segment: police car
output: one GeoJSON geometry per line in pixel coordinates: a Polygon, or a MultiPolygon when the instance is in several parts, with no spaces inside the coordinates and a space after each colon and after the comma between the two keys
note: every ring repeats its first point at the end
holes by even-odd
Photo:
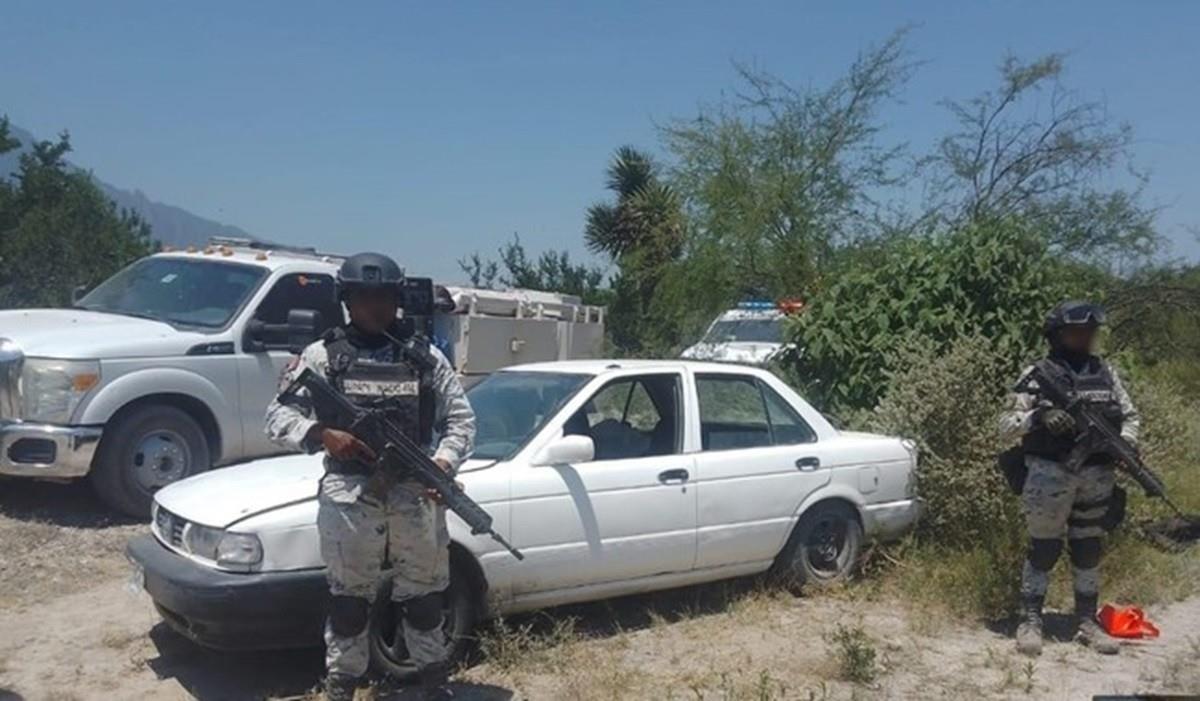
{"type": "Polygon", "coordinates": [[[784,337],[784,326],[787,316],[800,310],[803,305],[793,302],[746,301],[719,315],[709,326],[700,340],[682,352],[681,357],[689,359],[739,363],[760,366],[767,365],[789,346],[784,337]]]}
{"type": "MultiPolygon", "coordinates": [[[[798,582],[821,584],[843,580],[852,572],[865,539],[892,539],[908,531],[918,518],[915,445],[897,438],[838,430],[774,374],[749,366],[670,360],[577,360],[520,365],[497,372],[467,390],[479,425],[474,453],[458,473],[467,493],[492,515],[496,530],[525,554],[520,562],[485,534],[477,535],[451,514],[451,580],[445,624],[457,651],[475,621],[502,614],[772,571],[798,582]]],[[[127,547],[137,581],[149,594],[166,623],[194,641],[218,648],[262,648],[319,645],[328,594],[316,528],[318,482],[324,472],[320,454],[269,458],[204,474],[167,486],[155,494],[152,533],[134,538],[127,547]]],[[[409,673],[403,641],[395,638],[392,607],[380,600],[370,626],[374,662],[383,670],[402,675],[409,673]]]]}

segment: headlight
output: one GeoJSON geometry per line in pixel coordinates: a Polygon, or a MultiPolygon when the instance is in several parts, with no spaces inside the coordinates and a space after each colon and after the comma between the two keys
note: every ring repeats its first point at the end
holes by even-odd
{"type": "Polygon", "coordinates": [[[248,569],[262,561],[262,548],[260,540],[256,535],[239,533],[225,533],[218,543],[216,551],[216,559],[218,566],[240,569],[248,569]]]}
{"type": "Polygon", "coordinates": [[[100,382],[100,365],[98,361],[86,360],[64,360],[45,358],[26,358],[21,376],[20,387],[23,420],[66,424],[84,396],[100,382]]]}
{"type": "Polygon", "coordinates": [[[185,529],[183,535],[183,544],[186,550],[192,554],[210,560],[216,560],[218,546],[224,534],[222,529],[209,527],[191,523],[185,529]]]}

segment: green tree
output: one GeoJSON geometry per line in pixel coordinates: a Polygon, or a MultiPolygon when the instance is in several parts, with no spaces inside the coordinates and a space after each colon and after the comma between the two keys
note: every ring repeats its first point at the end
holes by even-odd
{"type": "Polygon", "coordinates": [[[604,285],[605,270],[601,267],[572,262],[567,251],[546,251],[531,259],[518,235],[514,234],[513,239],[498,250],[499,261],[484,259],[477,251],[461,259],[457,263],[472,285],[490,289],[498,285],[524,289],[559,292],[578,296],[587,304],[607,304],[610,299],[610,292],[604,285]]]}
{"type": "MultiPolygon", "coordinates": [[[[34,143],[30,151],[21,156],[19,169],[12,181],[0,180],[0,307],[62,306],[68,303],[75,286],[96,284],[133,260],[151,252],[149,227],[134,214],[120,210],[95,186],[89,174],[70,167],[63,158],[71,150],[68,135],[64,132],[56,142],[44,141],[34,143]]],[[[0,152],[11,151],[19,145],[9,135],[7,118],[0,120],[0,152]]]]}
{"type": "Polygon", "coordinates": [[[661,282],[669,266],[680,257],[685,240],[686,222],[680,198],[672,187],[660,179],[658,168],[649,155],[630,146],[619,147],[607,169],[607,187],[615,196],[615,200],[593,204],[587,212],[583,238],[589,249],[610,259],[618,267],[612,281],[612,300],[608,317],[608,330],[614,346],[620,352],[631,354],[656,354],[665,352],[675,335],[669,322],[672,317],[659,307],[657,299],[661,282]]]}
{"type": "Polygon", "coordinates": [[[858,56],[845,75],[824,88],[797,87],[770,73],[742,65],[735,66],[741,83],[732,98],[702,110],[697,117],[672,121],[660,131],[666,147],[674,158],[671,181],[684,196],[696,232],[686,252],[690,263],[698,256],[714,256],[720,262],[701,266],[719,274],[683,294],[710,314],[749,292],[779,297],[805,294],[819,288],[821,273],[842,245],[874,236],[882,229],[877,194],[902,180],[896,173],[902,148],[879,146],[879,111],[905,83],[914,69],[903,47],[903,30],[858,56]]]}
{"type": "Polygon", "coordinates": [[[1144,178],[1130,168],[1134,189],[1105,189],[1122,166],[1130,166],[1133,131],[1128,125],[1115,122],[1101,103],[1084,99],[1061,83],[1065,62],[1060,54],[1052,54],[1026,63],[1010,56],[1000,64],[1000,86],[968,100],[944,102],[959,127],[944,138],[924,164],[932,167],[930,188],[934,193],[933,215],[957,227],[993,218],[1020,217],[1046,231],[1053,248],[1077,257],[1101,260],[1141,259],[1155,251],[1159,241],[1153,226],[1154,211],[1139,204],[1144,178]]]}

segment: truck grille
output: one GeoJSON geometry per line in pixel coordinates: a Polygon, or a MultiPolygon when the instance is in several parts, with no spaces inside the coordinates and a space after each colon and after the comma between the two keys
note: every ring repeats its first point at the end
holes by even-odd
{"type": "Polygon", "coordinates": [[[183,549],[183,532],[187,524],[186,520],[159,506],[155,514],[155,528],[161,540],[171,546],[179,549],[183,549]]]}
{"type": "Polygon", "coordinates": [[[19,391],[19,382],[24,362],[24,355],[18,346],[10,340],[5,338],[0,338],[0,419],[17,420],[21,415],[21,405],[19,391]]]}

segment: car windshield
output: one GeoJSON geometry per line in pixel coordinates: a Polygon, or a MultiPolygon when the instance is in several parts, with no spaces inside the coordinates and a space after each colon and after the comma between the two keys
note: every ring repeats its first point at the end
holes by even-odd
{"type": "Polygon", "coordinates": [[[716,321],[702,340],[707,343],[750,342],[782,343],[782,326],[781,319],[742,319],[716,321]]]}
{"type": "Polygon", "coordinates": [[[575,393],[591,376],[580,374],[538,372],[504,371],[494,373],[468,390],[467,395],[476,415],[477,424],[476,445],[472,458],[504,460],[515,454],[536,431],[555,413],[562,403],[575,393]]]}
{"type": "Polygon", "coordinates": [[[79,308],[95,311],[149,318],[180,325],[214,328],[224,327],[241,307],[266,274],[266,269],[255,266],[212,260],[151,257],[143,259],[124,269],[102,283],[75,304],[79,308]]]}

